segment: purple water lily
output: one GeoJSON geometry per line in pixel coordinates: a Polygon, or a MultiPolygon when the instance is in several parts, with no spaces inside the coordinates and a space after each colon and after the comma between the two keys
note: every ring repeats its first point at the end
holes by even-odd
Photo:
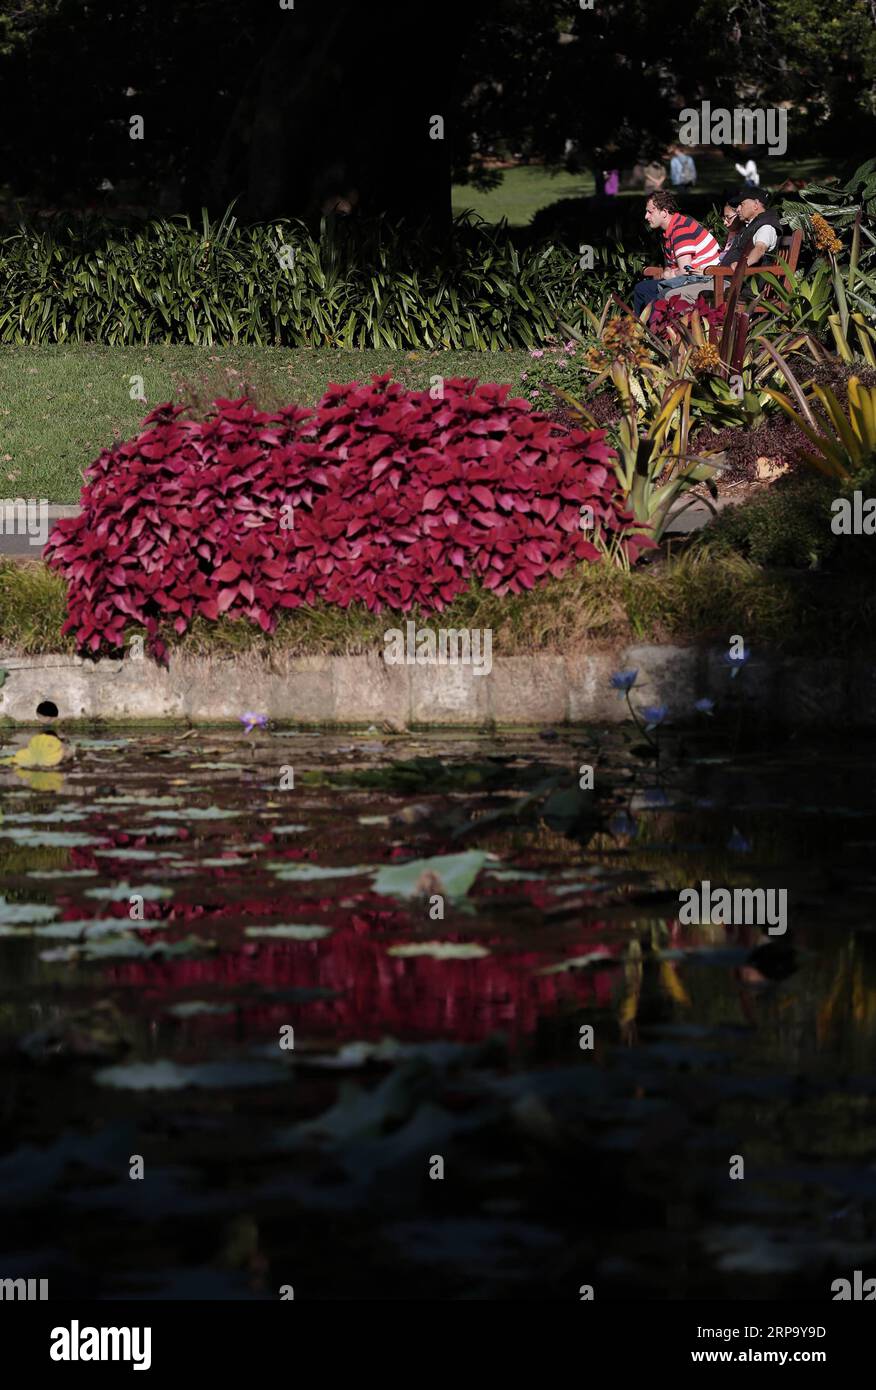
{"type": "Polygon", "coordinates": [[[660,725],[666,718],[669,712],[669,708],[663,705],[642,708],[642,714],[646,722],[646,729],[650,730],[660,725]]]}
{"type": "Polygon", "coordinates": [[[736,677],[750,658],[750,649],[743,647],[742,652],[734,653],[729,651],[724,654],[723,658],[723,662],[731,668],[730,673],[732,679],[736,677]]]}
{"type": "Polygon", "coordinates": [[[628,692],[634,685],[638,675],[638,670],[619,671],[614,673],[609,680],[612,687],[622,693],[628,692]]]}
{"type": "Polygon", "coordinates": [[[695,711],[711,716],[714,710],[715,704],[713,700],[705,697],[695,702],[694,707],[695,711]]]}
{"type": "Polygon", "coordinates": [[[249,734],[256,728],[264,729],[267,727],[268,717],[264,714],[250,712],[246,712],[239,717],[241,721],[245,724],[245,733],[249,734]]]}

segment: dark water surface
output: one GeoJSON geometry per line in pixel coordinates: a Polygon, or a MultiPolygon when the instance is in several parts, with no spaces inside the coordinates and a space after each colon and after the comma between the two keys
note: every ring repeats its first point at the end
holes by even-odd
{"type": "Polygon", "coordinates": [[[61,767],[40,773],[0,767],[0,1249],[3,1275],[49,1277],[52,1298],[274,1298],[289,1284],[298,1298],[575,1298],[585,1282],[601,1297],[830,1298],[830,1280],[876,1269],[876,860],[875,747],[790,742],[735,755],[717,739],[667,743],[656,766],[623,730],[586,729],[551,738],[163,731],[77,734],[61,767]],[[788,933],[771,937],[754,925],[680,925],[678,892],[700,884],[788,889],[788,933]],[[581,766],[594,766],[595,792],[579,790],[581,766]]]}

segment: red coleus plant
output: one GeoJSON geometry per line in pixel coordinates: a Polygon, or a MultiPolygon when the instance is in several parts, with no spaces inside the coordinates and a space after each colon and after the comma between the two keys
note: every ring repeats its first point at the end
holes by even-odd
{"type": "Polygon", "coordinates": [[[668,299],[659,299],[652,304],[647,323],[648,329],[658,337],[667,339],[670,330],[687,320],[693,312],[697,312],[710,329],[717,329],[723,324],[728,306],[724,303],[717,307],[711,305],[701,293],[693,306],[679,297],[668,299]]]}
{"type": "Polygon", "coordinates": [[[219,400],[206,422],[183,418],[183,406],[162,405],[147,417],[140,437],[103,452],[88,472],[79,517],[58,522],[47,545],[48,562],[65,576],[69,590],[67,632],[75,632],[81,652],[121,648],[127,625],[143,625],[156,658],[166,657],[159,630],[166,622],[182,635],[196,618],[246,617],[270,633],[280,612],[304,604],[361,602],[374,611],[442,610],[475,578],[497,594],[516,593],[564,573],[578,561],[599,559],[600,553],[580,524],[584,505],[607,540],[619,534],[630,560],[652,545],[623,508],[603,431],[586,431],[551,420],[508,396],[509,387],[447,379],[442,400],[381,378],[331,387],[313,412],[294,405],[263,413],[246,400],[219,400]]]}

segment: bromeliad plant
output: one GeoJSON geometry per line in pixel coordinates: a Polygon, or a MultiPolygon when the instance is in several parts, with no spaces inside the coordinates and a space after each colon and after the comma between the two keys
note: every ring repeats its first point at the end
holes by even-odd
{"type": "Polygon", "coordinates": [[[876,387],[863,387],[857,377],[850,378],[847,385],[848,409],[846,413],[832,388],[814,382],[807,391],[772,344],[765,342],[766,350],[775,358],[797,402],[797,410],[785,393],[770,388],[769,393],[813,445],[811,450],[800,450],[800,456],[827,477],[844,484],[872,463],[876,449],[876,387]]]}
{"type": "MultiPolygon", "coordinates": [[[[681,494],[703,483],[714,493],[714,477],[723,465],[719,454],[692,455],[689,446],[692,423],[691,402],[694,384],[689,381],[673,382],[655,399],[657,387],[649,385],[649,398],[643,402],[641,385],[636,383],[629,362],[615,361],[607,370],[622,406],[621,420],[609,433],[617,454],[615,470],[624,498],[637,523],[648,531],[656,543],[661,539],[671,510],[681,494]]],[[[568,404],[586,423],[593,419],[583,404],[562,392],[568,404]]]]}

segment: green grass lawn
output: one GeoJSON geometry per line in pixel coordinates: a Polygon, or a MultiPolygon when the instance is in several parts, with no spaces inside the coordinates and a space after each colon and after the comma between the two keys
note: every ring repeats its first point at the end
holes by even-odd
{"type": "Polygon", "coordinates": [[[83,470],[113,439],[133,437],[145,413],[166,400],[190,398],[203,405],[218,396],[240,397],[248,388],[258,403],[266,407],[290,403],[315,404],[327,386],[386,372],[413,389],[428,389],[433,375],[470,377],[517,386],[528,355],[524,350],[498,353],[456,352],[353,351],[269,348],[202,348],[183,345],[121,348],[88,345],[1,348],[0,355],[0,496],[42,498],[57,503],[78,502],[83,470]],[[147,405],[130,398],[132,376],[142,377],[147,405]]]}
{"type": "Polygon", "coordinates": [[[469,209],[489,222],[498,222],[504,218],[512,225],[527,225],[537,210],[563,198],[590,197],[594,192],[594,181],[591,173],[570,174],[563,170],[553,171],[540,165],[521,166],[497,172],[502,173],[502,181],[496,189],[484,193],[469,185],[455,185],[452,191],[452,203],[454,215],[469,209]]]}
{"type": "MultiPolygon", "coordinates": [[[[563,170],[552,170],[541,165],[522,165],[502,171],[501,185],[487,193],[466,185],[454,186],[452,196],[454,214],[469,208],[489,222],[497,222],[505,218],[512,225],[527,225],[538,210],[564,198],[590,197],[594,192],[594,181],[591,173],[570,174],[563,170]]],[[[838,170],[830,159],[820,156],[803,159],[766,157],[759,161],[760,176],[764,187],[775,188],[789,178],[817,181],[838,170]]],[[[735,156],[716,150],[696,157],[699,180],[696,192],[711,192],[718,196],[728,188],[735,188],[742,183],[734,168],[735,156]]],[[[622,191],[620,198],[642,198],[643,192],[639,189],[622,191]]]]}

